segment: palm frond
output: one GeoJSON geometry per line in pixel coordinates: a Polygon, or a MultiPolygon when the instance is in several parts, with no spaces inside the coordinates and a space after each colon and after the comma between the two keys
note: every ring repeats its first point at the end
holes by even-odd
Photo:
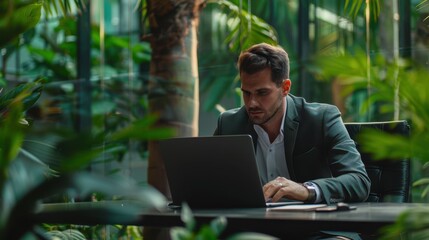
{"type": "Polygon", "coordinates": [[[18,4],[9,6],[4,3],[0,4],[0,32],[3,34],[0,34],[0,49],[13,41],[22,33],[32,28],[39,22],[41,15],[42,4],[33,1],[26,4],[18,4]]]}
{"type": "MultiPolygon", "coordinates": [[[[365,0],[346,0],[344,9],[348,14],[350,16],[355,19],[359,14],[359,12],[363,9],[366,2],[365,0]]],[[[380,4],[379,0],[373,0],[369,1],[369,6],[371,14],[373,17],[373,19],[377,19],[380,13],[380,4]]]]}
{"type": "Polygon", "coordinates": [[[220,5],[221,9],[225,9],[228,17],[222,19],[228,19],[226,24],[230,30],[230,34],[226,37],[225,41],[228,45],[230,50],[235,53],[239,53],[243,49],[247,48],[254,44],[264,42],[276,45],[278,44],[278,37],[276,32],[274,28],[258,17],[241,8],[230,1],[221,0],[219,1],[209,1],[209,3],[215,3],[220,5]]]}
{"type": "Polygon", "coordinates": [[[55,0],[45,0],[43,4],[43,8],[47,14],[47,16],[51,16],[56,14],[66,16],[70,14],[75,10],[79,11],[83,11],[87,9],[85,8],[86,4],[86,0],[64,0],[66,1],[60,0],[61,1],[55,0]]]}

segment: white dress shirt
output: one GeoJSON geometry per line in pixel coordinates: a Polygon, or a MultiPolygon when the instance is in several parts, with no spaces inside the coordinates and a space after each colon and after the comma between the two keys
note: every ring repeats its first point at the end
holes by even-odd
{"type": "Polygon", "coordinates": [[[270,181],[275,179],[276,177],[281,176],[290,179],[289,173],[285,159],[284,143],[283,126],[283,122],[280,132],[276,138],[271,144],[267,133],[258,125],[254,125],[254,129],[258,135],[257,149],[256,154],[257,164],[259,169],[261,180],[264,185],[270,181]]]}
{"type": "MultiPolygon", "coordinates": [[[[271,143],[268,135],[262,127],[256,124],[253,125],[258,137],[256,155],[257,164],[262,184],[264,185],[269,182],[273,180],[279,176],[284,177],[290,179],[288,168],[286,162],[284,147],[284,127],[285,113],[283,116],[279,133],[275,140],[271,143]]],[[[316,193],[316,202],[321,202],[321,198],[320,189],[317,185],[311,182],[307,182],[315,187],[316,193]]],[[[284,111],[286,113],[286,103],[284,111]]]]}

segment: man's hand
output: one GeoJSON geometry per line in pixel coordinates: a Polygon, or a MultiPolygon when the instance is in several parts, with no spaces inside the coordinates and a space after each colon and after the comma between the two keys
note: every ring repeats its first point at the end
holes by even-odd
{"type": "Polygon", "coordinates": [[[272,202],[277,202],[283,197],[292,200],[304,201],[308,199],[309,194],[308,190],[301,184],[294,182],[283,177],[277,177],[276,179],[269,182],[263,186],[263,189],[265,200],[271,199],[272,202]]]}

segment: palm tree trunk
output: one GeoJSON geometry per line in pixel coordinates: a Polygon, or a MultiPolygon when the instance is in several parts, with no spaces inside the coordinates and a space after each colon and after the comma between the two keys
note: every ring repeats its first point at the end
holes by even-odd
{"type": "MultiPolygon", "coordinates": [[[[152,58],[150,68],[150,77],[148,89],[149,93],[149,114],[155,114],[159,117],[158,126],[171,127],[177,130],[177,136],[198,136],[199,87],[197,53],[197,30],[200,11],[205,3],[201,0],[148,0],[148,5],[151,33],[150,39],[152,50],[152,58]]],[[[157,141],[149,141],[148,183],[155,187],[168,198],[171,198],[163,162],[160,156],[157,141]]]]}

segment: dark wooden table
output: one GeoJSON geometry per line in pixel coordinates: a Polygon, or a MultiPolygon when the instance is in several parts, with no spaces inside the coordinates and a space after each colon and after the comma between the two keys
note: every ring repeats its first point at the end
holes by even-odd
{"type": "MultiPolygon", "coordinates": [[[[216,217],[223,216],[227,218],[227,225],[226,234],[244,231],[248,231],[266,233],[275,236],[284,236],[290,233],[295,233],[326,230],[359,232],[366,234],[377,234],[380,229],[395,222],[398,216],[406,210],[422,206],[422,204],[412,203],[359,203],[350,205],[357,206],[357,210],[325,212],[303,211],[272,211],[264,208],[258,209],[229,209],[207,210],[191,210],[199,225],[208,223],[216,217]]],[[[129,225],[136,225],[156,227],[164,227],[183,226],[180,216],[180,210],[164,209],[151,209],[143,207],[136,208],[131,202],[113,202],[44,204],[35,215],[37,222],[44,223],[93,225],[100,224],[110,225],[114,224],[129,225]],[[137,216],[131,218],[125,212],[138,212],[137,216]],[[107,214],[103,210],[106,206],[113,207],[111,212],[107,214]],[[91,216],[82,217],[89,210],[95,213],[91,216]],[[98,215],[96,209],[100,210],[98,215]]]]}

